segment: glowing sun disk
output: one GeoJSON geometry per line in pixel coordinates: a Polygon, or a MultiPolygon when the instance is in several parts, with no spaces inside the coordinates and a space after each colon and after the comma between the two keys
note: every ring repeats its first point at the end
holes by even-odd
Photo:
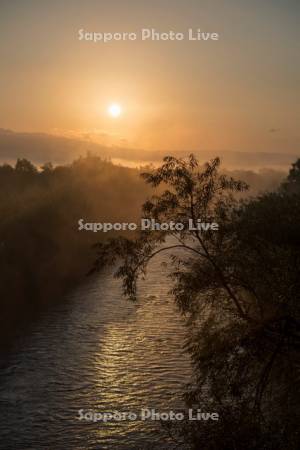
{"type": "Polygon", "coordinates": [[[111,103],[108,108],[108,112],[111,117],[116,118],[120,116],[122,112],[122,109],[120,105],[116,103],[111,103]]]}

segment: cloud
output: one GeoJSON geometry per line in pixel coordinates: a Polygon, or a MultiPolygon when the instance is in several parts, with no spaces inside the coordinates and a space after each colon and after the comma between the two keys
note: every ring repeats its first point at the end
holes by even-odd
{"type": "MultiPolygon", "coordinates": [[[[26,158],[30,160],[35,164],[40,165],[50,161],[55,164],[64,164],[69,163],[80,156],[84,156],[89,152],[100,156],[103,158],[109,158],[122,160],[125,165],[135,161],[140,164],[161,162],[162,158],[167,154],[171,154],[178,157],[183,157],[192,152],[188,149],[172,151],[160,150],[146,150],[128,147],[126,141],[120,141],[120,146],[106,146],[93,141],[94,132],[92,131],[84,140],[84,134],[77,138],[41,133],[21,133],[0,128],[0,162],[14,163],[17,158],[26,158]]],[[[194,151],[201,163],[219,155],[227,168],[237,168],[258,169],[264,167],[275,167],[286,168],[298,158],[296,154],[257,152],[245,152],[217,150],[213,151],[194,151]]]]}

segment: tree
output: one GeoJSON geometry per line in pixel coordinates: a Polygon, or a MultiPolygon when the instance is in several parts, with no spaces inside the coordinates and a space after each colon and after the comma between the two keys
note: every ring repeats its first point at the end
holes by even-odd
{"type": "Polygon", "coordinates": [[[35,174],[37,173],[37,169],[31,162],[24,158],[21,159],[19,158],[18,157],[15,167],[16,172],[27,174],[35,174]]]}
{"type": "Polygon", "coordinates": [[[47,174],[49,174],[53,172],[54,168],[52,163],[51,162],[47,162],[41,166],[42,172],[42,173],[47,174]]]}
{"type": "Polygon", "coordinates": [[[185,228],[178,233],[172,230],[156,231],[142,230],[138,238],[134,241],[122,238],[112,239],[107,243],[97,245],[98,256],[94,269],[99,269],[103,264],[114,263],[117,257],[124,258],[124,266],[120,267],[117,276],[124,277],[124,293],[132,298],[136,296],[136,283],[139,275],[145,273],[148,262],[159,252],[174,249],[183,249],[200,258],[215,274],[220,284],[227,293],[239,315],[246,318],[240,302],[228,283],[222,267],[216,257],[220,248],[225,242],[225,235],[222,231],[218,234],[209,229],[206,234],[201,235],[200,231],[196,229],[197,219],[201,218],[203,223],[209,223],[214,216],[214,221],[226,223],[236,203],[232,193],[247,189],[247,185],[242,182],[218,173],[220,162],[218,158],[205,165],[203,172],[199,172],[197,161],[192,154],[187,161],[170,157],[165,157],[163,166],[152,173],[143,173],[142,177],[154,187],[164,184],[172,190],[166,189],[161,196],[154,196],[143,205],[143,218],[153,220],[160,223],[167,222],[182,223],[185,228]],[[161,246],[170,235],[175,239],[177,243],[161,247],[161,246]],[[190,230],[188,225],[191,220],[196,230],[190,230]]]}
{"type": "Polygon", "coordinates": [[[299,159],[294,163],[292,164],[292,168],[290,169],[289,174],[287,178],[283,184],[282,182],[282,190],[287,193],[291,193],[300,194],[300,159],[299,159]]]}
{"type": "Polygon", "coordinates": [[[184,227],[181,231],[163,230],[140,230],[136,239],[117,238],[97,245],[97,258],[93,270],[99,270],[104,264],[113,264],[121,260],[115,275],[123,280],[123,293],[135,300],[138,278],[145,275],[148,262],[159,253],[169,251],[174,286],[172,292],[181,311],[187,317],[188,335],[186,346],[191,355],[195,371],[195,383],[186,394],[187,404],[206,405],[225,414],[227,419],[212,429],[202,424],[186,424],[183,433],[194,448],[205,445],[205,449],[262,448],[263,443],[269,442],[269,448],[297,448],[298,438],[295,433],[299,379],[299,275],[299,249],[293,240],[285,239],[281,232],[285,229],[286,237],[295,225],[293,221],[299,216],[299,198],[294,197],[293,204],[287,203],[283,193],[267,195],[255,200],[237,202],[235,194],[247,189],[247,185],[241,181],[228,177],[219,172],[220,160],[216,158],[200,168],[197,161],[192,154],[187,160],[166,157],[162,166],[141,176],[155,188],[161,185],[166,189],[159,195],[155,195],[142,206],[142,217],[161,223],[168,222],[183,223],[184,227]],[[199,231],[196,226],[198,218],[204,223],[218,222],[219,230],[199,231]],[[285,203],[286,220],[269,222],[285,203]],[[249,447],[242,440],[244,435],[249,438],[249,447]],[[276,407],[277,417],[271,415],[276,407]],[[240,433],[235,432],[239,423],[240,433]],[[288,435],[290,445],[285,441],[288,435]],[[287,401],[283,409],[284,397],[287,401]]]}

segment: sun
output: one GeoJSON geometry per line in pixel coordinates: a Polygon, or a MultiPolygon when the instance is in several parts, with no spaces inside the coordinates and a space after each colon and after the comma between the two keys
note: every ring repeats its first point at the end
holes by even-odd
{"type": "Polygon", "coordinates": [[[111,117],[116,118],[120,116],[122,112],[122,110],[121,106],[117,103],[113,103],[108,106],[108,113],[111,117]]]}

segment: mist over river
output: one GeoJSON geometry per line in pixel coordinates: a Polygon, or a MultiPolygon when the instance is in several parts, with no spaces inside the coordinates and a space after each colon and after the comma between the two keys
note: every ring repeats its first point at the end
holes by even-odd
{"type": "Polygon", "coordinates": [[[121,281],[114,279],[112,271],[108,270],[88,280],[86,284],[78,288],[63,302],[47,311],[26,337],[18,341],[6,361],[2,361],[0,397],[1,418],[0,425],[0,448],[7,450],[118,449],[122,450],[153,449],[174,449],[175,445],[165,431],[159,421],[141,420],[109,421],[105,423],[79,420],[79,410],[92,410],[101,413],[114,411],[139,413],[144,408],[153,408],[157,411],[176,410],[184,406],[181,397],[185,383],[189,382],[191,371],[189,358],[183,350],[185,328],[169,294],[170,281],[167,277],[168,269],[162,266],[163,257],[159,255],[151,262],[146,280],[140,282],[138,300],[135,304],[121,297],[121,281]]]}

